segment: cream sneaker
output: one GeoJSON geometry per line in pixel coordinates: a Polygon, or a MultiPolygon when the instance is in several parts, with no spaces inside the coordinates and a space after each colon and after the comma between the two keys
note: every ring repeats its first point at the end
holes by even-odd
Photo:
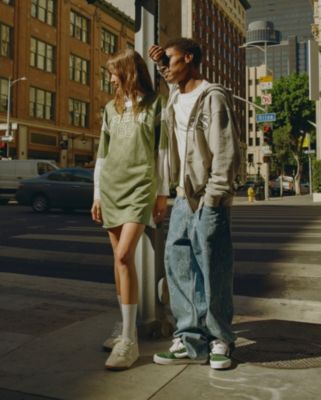
{"type": "Polygon", "coordinates": [[[125,338],[121,338],[114,346],[112,351],[110,355],[107,359],[105,363],[105,368],[113,370],[121,370],[130,368],[132,365],[139,357],[138,342],[133,342],[129,339],[125,338]]]}
{"type": "Polygon", "coordinates": [[[122,332],[122,322],[118,321],[119,322],[116,322],[112,331],[110,335],[104,342],[102,345],[103,350],[106,351],[111,351],[115,344],[119,341],[120,341],[122,332]]]}

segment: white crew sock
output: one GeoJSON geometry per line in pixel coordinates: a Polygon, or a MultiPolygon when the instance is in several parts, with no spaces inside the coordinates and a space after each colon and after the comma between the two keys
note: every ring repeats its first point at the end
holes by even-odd
{"type": "Polygon", "coordinates": [[[117,294],[117,298],[120,309],[121,314],[122,313],[122,309],[121,296],[117,294]]]}
{"type": "Polygon", "coordinates": [[[122,337],[130,339],[133,343],[137,341],[136,334],[136,326],[137,308],[137,304],[122,304],[121,309],[122,307],[123,326],[122,333],[122,337]]]}

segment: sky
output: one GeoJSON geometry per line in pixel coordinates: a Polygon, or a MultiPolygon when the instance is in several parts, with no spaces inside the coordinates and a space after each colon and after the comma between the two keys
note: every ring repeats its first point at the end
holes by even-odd
{"type": "Polygon", "coordinates": [[[135,1],[133,0],[105,0],[109,3],[110,3],[116,7],[127,15],[134,19],[135,17],[135,1]]]}

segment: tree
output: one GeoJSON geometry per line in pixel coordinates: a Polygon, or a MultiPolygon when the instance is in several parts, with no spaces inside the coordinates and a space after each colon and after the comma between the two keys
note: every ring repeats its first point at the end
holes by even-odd
{"type": "Polygon", "coordinates": [[[283,169],[287,157],[292,156],[296,164],[295,183],[295,188],[296,194],[300,194],[300,183],[302,166],[303,150],[303,143],[305,134],[313,131],[314,129],[307,120],[313,121],[315,117],[315,103],[309,100],[308,78],[307,74],[292,74],[288,76],[282,77],[274,82],[272,92],[273,103],[269,108],[269,112],[275,112],[277,116],[277,120],[273,124],[273,142],[275,150],[275,157],[283,169]]]}

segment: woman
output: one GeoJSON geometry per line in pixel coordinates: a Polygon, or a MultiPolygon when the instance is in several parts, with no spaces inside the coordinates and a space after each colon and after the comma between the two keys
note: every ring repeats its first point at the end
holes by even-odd
{"type": "Polygon", "coordinates": [[[100,223],[107,229],[113,251],[116,288],[122,316],[122,333],[114,342],[113,349],[105,364],[107,369],[127,369],[139,358],[136,329],[136,321],[138,296],[137,278],[134,260],[137,243],[146,226],[159,223],[165,217],[168,185],[164,178],[162,170],[166,163],[164,159],[166,144],[165,126],[161,121],[163,99],[155,94],[147,67],[141,56],[133,50],[126,49],[110,57],[107,64],[116,97],[107,104],[105,108],[94,176],[95,180],[94,200],[91,212],[93,220],[100,223]]]}

